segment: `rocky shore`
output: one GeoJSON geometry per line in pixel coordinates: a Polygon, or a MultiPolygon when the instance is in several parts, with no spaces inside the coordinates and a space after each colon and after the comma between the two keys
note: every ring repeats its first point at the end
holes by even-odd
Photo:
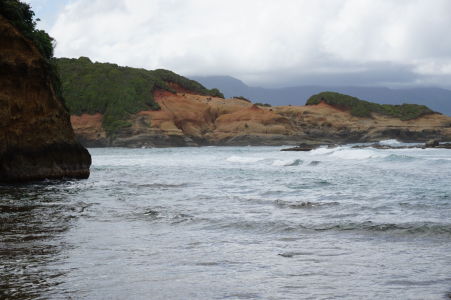
{"type": "Polygon", "coordinates": [[[451,149],[451,143],[440,143],[439,141],[435,140],[431,140],[423,144],[404,146],[397,146],[381,144],[376,144],[378,143],[367,145],[358,145],[351,147],[354,148],[366,148],[387,149],[427,149],[431,148],[438,149],[451,149]]]}
{"type": "MultiPolygon", "coordinates": [[[[401,146],[383,144],[379,143],[375,143],[363,145],[356,145],[351,148],[358,149],[371,148],[387,150],[385,149],[427,149],[431,148],[438,149],[451,149],[451,143],[441,143],[437,140],[430,140],[423,144],[410,145],[406,146],[400,145],[401,146]]],[[[329,148],[334,148],[340,146],[335,144],[336,145],[307,144],[303,143],[295,147],[281,149],[281,151],[310,151],[318,148],[322,146],[326,146],[329,148]]]]}

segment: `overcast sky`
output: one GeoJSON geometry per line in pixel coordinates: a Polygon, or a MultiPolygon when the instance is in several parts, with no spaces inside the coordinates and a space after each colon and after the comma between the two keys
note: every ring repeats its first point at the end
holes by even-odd
{"type": "Polygon", "coordinates": [[[42,20],[41,24],[57,41],[56,55],[60,57],[72,57],[87,56],[93,60],[149,69],[166,68],[184,75],[230,75],[255,86],[284,86],[309,84],[410,86],[417,85],[451,87],[451,0],[219,0],[27,0],[42,20]]]}

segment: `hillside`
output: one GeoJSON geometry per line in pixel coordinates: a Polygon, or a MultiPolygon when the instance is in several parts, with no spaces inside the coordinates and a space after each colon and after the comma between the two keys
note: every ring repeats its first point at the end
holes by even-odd
{"type": "Polygon", "coordinates": [[[303,105],[312,95],[320,93],[324,91],[331,91],[349,95],[380,104],[386,104],[399,105],[405,103],[425,105],[438,112],[451,115],[451,90],[441,88],[429,87],[416,87],[395,89],[383,87],[351,86],[320,86],[306,85],[278,88],[266,88],[249,86],[237,79],[229,76],[209,76],[205,77],[197,76],[192,76],[191,78],[199,82],[208,88],[213,86],[218,88],[223,92],[226,97],[243,96],[258,102],[268,103],[272,105],[303,105]]]}
{"type": "Polygon", "coordinates": [[[148,71],[140,69],[125,68],[110,64],[93,63],[84,58],[74,60],[58,59],[63,83],[63,92],[71,109],[71,120],[78,138],[86,145],[94,147],[102,146],[151,147],[213,145],[272,145],[297,144],[302,142],[315,143],[338,143],[374,141],[394,138],[405,141],[423,141],[433,138],[444,140],[451,140],[451,118],[434,112],[425,106],[411,105],[392,106],[376,104],[349,96],[335,93],[322,93],[311,98],[305,106],[275,106],[255,104],[244,97],[224,99],[218,90],[208,90],[201,85],[169,71],[148,71]]]}
{"type": "Polygon", "coordinates": [[[153,92],[158,89],[175,92],[174,84],[187,92],[213,96],[224,97],[217,89],[208,89],[196,82],[166,70],[161,69],[152,71],[115,65],[107,63],[94,63],[84,56],[77,59],[60,58],[55,60],[61,78],[64,98],[71,114],[79,115],[84,113],[91,114],[99,113],[103,115],[103,127],[110,136],[121,129],[131,125],[127,120],[129,116],[143,110],[160,110],[159,104],[154,101],[153,92]]]}

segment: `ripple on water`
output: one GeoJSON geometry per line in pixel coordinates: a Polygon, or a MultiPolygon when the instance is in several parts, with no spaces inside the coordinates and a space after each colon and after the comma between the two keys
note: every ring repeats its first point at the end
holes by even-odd
{"type": "Polygon", "coordinates": [[[334,206],[339,205],[339,202],[320,202],[300,201],[293,201],[277,200],[275,201],[274,202],[275,206],[282,208],[301,209],[318,208],[330,206],[334,206]]]}

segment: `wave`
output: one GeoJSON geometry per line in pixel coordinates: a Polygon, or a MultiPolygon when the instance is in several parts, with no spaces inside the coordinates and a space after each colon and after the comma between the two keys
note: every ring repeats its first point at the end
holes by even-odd
{"type": "Polygon", "coordinates": [[[391,154],[385,157],[384,156],[384,160],[388,161],[399,162],[408,162],[413,161],[420,160],[420,158],[416,158],[411,156],[406,155],[392,154],[391,154]]]}
{"type": "Polygon", "coordinates": [[[138,188],[143,188],[156,189],[160,189],[177,188],[186,187],[190,184],[187,183],[175,184],[154,183],[149,183],[151,184],[140,184],[134,185],[138,188]]]}
{"type": "Polygon", "coordinates": [[[385,161],[394,162],[422,162],[431,165],[431,164],[436,165],[450,164],[451,163],[451,159],[423,156],[418,157],[402,154],[391,154],[383,158],[385,161]]]}
{"type": "Polygon", "coordinates": [[[336,151],[342,147],[336,148],[331,148],[319,147],[321,148],[314,149],[309,152],[310,155],[327,155],[332,153],[336,151]]]}
{"type": "MultiPolygon", "coordinates": [[[[423,160],[426,158],[420,157],[422,158],[404,154],[406,152],[399,152],[393,153],[393,151],[375,149],[371,148],[361,149],[350,148],[349,146],[341,146],[336,148],[327,148],[323,147],[310,151],[308,155],[313,159],[309,162],[307,159],[306,165],[315,166],[321,163],[322,161],[321,157],[327,158],[326,157],[343,160],[360,160],[383,159],[392,162],[407,162],[417,160],[423,160]]],[[[302,165],[306,162],[301,159],[284,159],[264,157],[238,156],[231,156],[225,159],[226,161],[236,163],[246,164],[261,163],[266,163],[273,166],[297,166],[302,165]]]]}
{"type": "Polygon", "coordinates": [[[276,206],[280,208],[303,209],[316,208],[327,206],[331,206],[338,205],[340,204],[337,202],[325,202],[321,203],[321,202],[300,201],[291,202],[282,200],[277,200],[275,202],[274,200],[275,207],[276,206]]]}
{"type": "Polygon", "coordinates": [[[192,221],[195,219],[194,216],[186,213],[171,211],[166,209],[162,207],[154,207],[148,208],[124,216],[128,219],[147,221],[154,222],[160,222],[174,224],[182,223],[192,221]]]}
{"type": "Polygon", "coordinates": [[[385,232],[407,234],[443,235],[451,235],[451,224],[435,223],[430,222],[408,223],[381,223],[379,224],[368,221],[366,222],[356,223],[352,222],[348,223],[332,224],[324,224],[312,226],[299,226],[303,228],[316,231],[327,231],[331,230],[336,231],[356,231],[379,232],[385,232]]]}
{"type": "Polygon", "coordinates": [[[303,164],[303,161],[300,159],[295,159],[293,160],[277,160],[273,161],[272,165],[275,166],[298,166],[303,164]]]}
{"type": "MultiPolygon", "coordinates": [[[[406,235],[411,235],[432,237],[437,236],[444,236],[451,237],[451,224],[426,222],[412,223],[374,223],[370,221],[362,222],[323,223],[321,224],[296,224],[295,222],[286,220],[232,220],[228,219],[214,220],[202,219],[210,224],[207,227],[219,229],[230,229],[255,231],[262,233],[287,232],[353,232],[362,234],[369,233],[373,234],[377,233],[403,236],[406,235]]],[[[310,204],[299,204],[295,209],[309,208],[310,204]]]]}
{"type": "Polygon", "coordinates": [[[248,164],[256,163],[261,162],[269,164],[273,166],[298,166],[303,164],[303,160],[299,159],[286,159],[288,160],[270,158],[256,157],[235,156],[231,156],[231,157],[226,158],[226,161],[235,163],[248,164]]]}
{"type": "Polygon", "coordinates": [[[314,156],[324,156],[342,159],[343,160],[360,160],[379,159],[383,159],[389,161],[394,161],[405,162],[417,160],[424,160],[424,158],[417,157],[404,154],[404,152],[399,152],[393,153],[393,151],[373,149],[373,148],[360,149],[356,149],[345,146],[334,148],[333,149],[327,148],[322,148],[316,149],[311,151],[310,154],[314,156]]]}
{"type": "Polygon", "coordinates": [[[396,147],[403,146],[407,146],[418,145],[422,143],[409,143],[401,142],[395,139],[390,139],[388,140],[383,140],[378,142],[379,145],[389,146],[396,147]]]}
{"type": "Polygon", "coordinates": [[[251,157],[235,156],[231,156],[226,159],[226,161],[230,162],[241,163],[253,163],[265,160],[265,158],[257,157],[251,157]]]}
{"type": "Polygon", "coordinates": [[[391,146],[399,146],[403,145],[403,143],[395,139],[390,139],[386,140],[383,140],[378,142],[378,144],[382,145],[391,146]]]}
{"type": "Polygon", "coordinates": [[[388,155],[377,151],[373,149],[353,149],[347,146],[342,146],[335,148],[324,148],[324,147],[316,149],[310,151],[310,155],[315,156],[326,156],[343,159],[350,160],[362,160],[376,158],[382,158],[388,155]]]}
{"type": "Polygon", "coordinates": [[[374,158],[383,158],[387,156],[386,154],[379,153],[373,150],[369,149],[349,149],[343,148],[338,150],[331,153],[330,156],[332,157],[350,160],[362,160],[374,158]]]}

